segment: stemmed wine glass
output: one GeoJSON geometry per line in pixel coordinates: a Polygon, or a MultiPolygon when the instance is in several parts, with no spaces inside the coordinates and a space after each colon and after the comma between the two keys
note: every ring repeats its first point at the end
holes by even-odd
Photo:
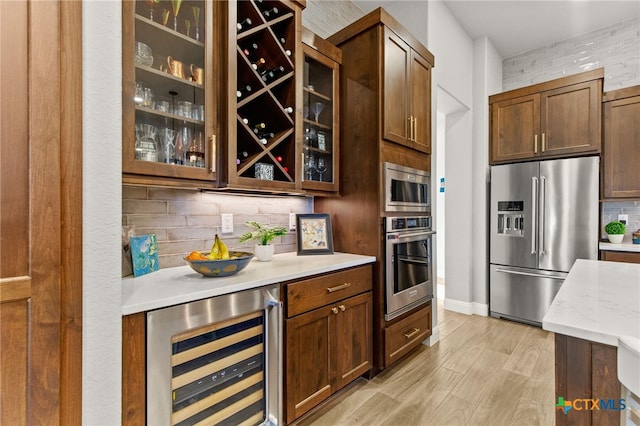
{"type": "Polygon", "coordinates": [[[315,159],[312,153],[309,153],[306,159],[305,166],[306,164],[307,172],[307,178],[308,180],[312,180],[313,174],[313,172],[316,168],[315,159]]]}
{"type": "Polygon", "coordinates": [[[325,106],[325,104],[321,102],[314,102],[311,106],[311,110],[314,114],[316,123],[318,122],[318,120],[320,113],[324,110],[325,106]]]}
{"type": "Polygon", "coordinates": [[[192,11],[194,19],[195,29],[195,33],[194,37],[198,42],[200,37],[199,32],[199,25],[200,7],[194,6],[192,6],[192,11]]]}
{"type": "Polygon", "coordinates": [[[320,180],[322,183],[323,179],[323,174],[327,171],[328,167],[327,161],[324,157],[320,157],[319,159],[318,157],[316,169],[318,172],[320,176],[320,180]]]}
{"type": "Polygon", "coordinates": [[[178,31],[178,23],[177,18],[181,6],[182,0],[171,0],[172,11],[174,16],[174,31],[178,31]]]}

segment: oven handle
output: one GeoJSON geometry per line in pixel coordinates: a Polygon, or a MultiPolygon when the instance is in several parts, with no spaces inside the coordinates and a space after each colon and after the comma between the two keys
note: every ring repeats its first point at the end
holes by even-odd
{"type": "Polygon", "coordinates": [[[423,265],[429,266],[430,264],[429,262],[421,261],[406,259],[398,257],[398,259],[397,260],[402,262],[414,264],[423,265]]]}
{"type": "Polygon", "coordinates": [[[391,240],[391,241],[395,240],[399,242],[412,241],[419,240],[417,239],[428,237],[435,234],[435,231],[419,231],[421,232],[403,233],[387,233],[387,240],[391,240]]]}

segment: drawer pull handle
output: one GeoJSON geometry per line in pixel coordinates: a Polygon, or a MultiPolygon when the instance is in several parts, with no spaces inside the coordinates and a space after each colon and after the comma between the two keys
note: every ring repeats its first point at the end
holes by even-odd
{"type": "Polygon", "coordinates": [[[404,334],[404,336],[408,339],[412,338],[413,337],[420,332],[420,329],[418,328],[412,328],[414,329],[410,332],[404,334]]]}
{"type": "Polygon", "coordinates": [[[344,305],[339,305],[339,309],[343,312],[346,310],[346,306],[344,305]]]}
{"type": "Polygon", "coordinates": [[[338,314],[338,308],[334,307],[332,307],[331,310],[333,314],[338,314]]]}
{"type": "Polygon", "coordinates": [[[327,288],[327,291],[330,293],[348,288],[351,284],[352,283],[345,283],[341,285],[335,287],[327,288]]]}

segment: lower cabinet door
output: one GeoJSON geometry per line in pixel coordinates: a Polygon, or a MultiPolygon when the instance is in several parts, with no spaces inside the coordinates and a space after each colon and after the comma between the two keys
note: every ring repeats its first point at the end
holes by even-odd
{"type": "Polygon", "coordinates": [[[327,398],[334,392],[335,380],[331,370],[333,345],[335,341],[335,327],[336,315],[332,310],[333,306],[326,306],[286,320],[286,415],[288,424],[327,398]]]}
{"type": "Polygon", "coordinates": [[[371,291],[348,299],[337,304],[339,311],[336,317],[336,390],[340,389],[371,369],[373,364],[372,345],[372,298],[371,291]]]}

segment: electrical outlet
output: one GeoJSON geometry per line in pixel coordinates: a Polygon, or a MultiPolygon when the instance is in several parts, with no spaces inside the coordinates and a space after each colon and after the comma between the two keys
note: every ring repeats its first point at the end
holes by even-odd
{"type": "Polygon", "coordinates": [[[291,231],[295,231],[296,229],[296,213],[290,213],[289,216],[289,230],[291,231]]]}
{"type": "Polygon", "coordinates": [[[618,214],[617,218],[619,222],[621,222],[625,224],[625,226],[628,222],[628,214],[618,214]]]}
{"type": "Polygon", "coordinates": [[[233,214],[221,214],[221,232],[224,233],[233,233],[233,214]]]}

